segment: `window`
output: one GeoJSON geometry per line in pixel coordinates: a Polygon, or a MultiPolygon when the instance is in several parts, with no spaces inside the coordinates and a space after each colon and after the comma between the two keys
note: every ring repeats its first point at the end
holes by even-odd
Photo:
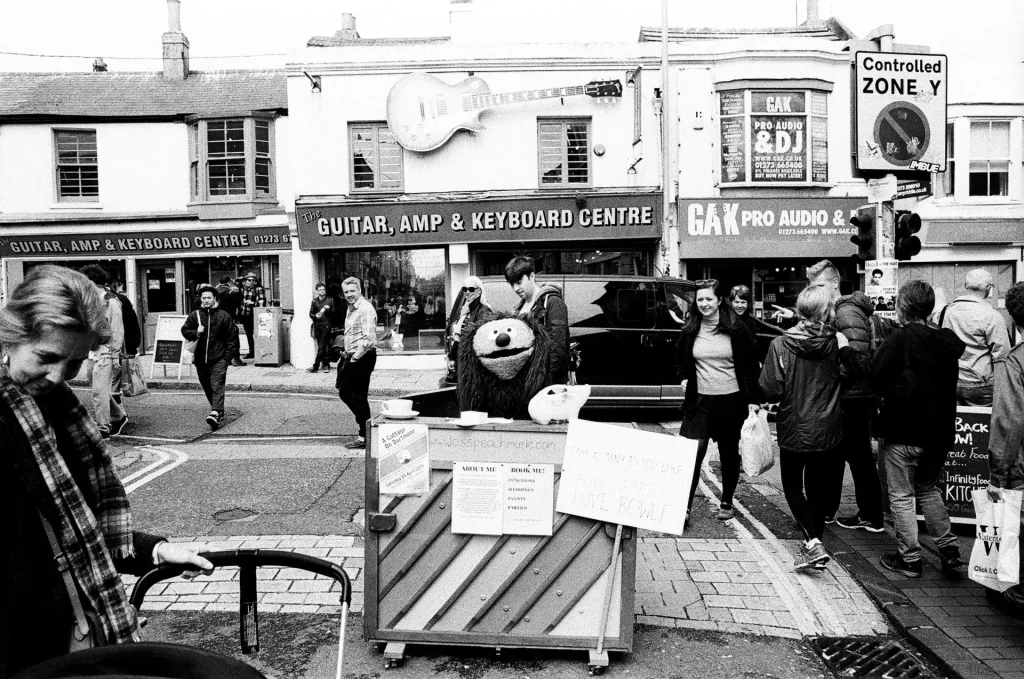
{"type": "Polygon", "coordinates": [[[351,191],[356,192],[401,192],[403,188],[403,152],[391,133],[386,123],[365,123],[349,125],[349,136],[351,159],[351,191]]]}
{"type": "Polygon", "coordinates": [[[795,183],[828,183],[828,107],[827,92],[813,89],[742,89],[720,90],[721,184],[791,185],[795,183]]]}
{"type": "Polygon", "coordinates": [[[189,127],[190,185],[192,200],[196,202],[234,202],[274,197],[276,188],[273,170],[273,125],[269,119],[233,118],[194,121],[189,127]]]}
{"type": "Polygon", "coordinates": [[[972,121],[970,126],[969,196],[1007,196],[1009,184],[1010,148],[1010,121],[972,121]]]}
{"type": "Polygon", "coordinates": [[[98,162],[96,132],[92,130],[55,131],[56,166],[57,178],[57,193],[58,201],[65,202],[98,201],[98,162]]]}
{"type": "Polygon", "coordinates": [[[538,120],[539,183],[541,187],[584,186],[591,184],[589,164],[591,135],[590,131],[591,123],[590,119],[572,119],[568,120],[538,120]]]}

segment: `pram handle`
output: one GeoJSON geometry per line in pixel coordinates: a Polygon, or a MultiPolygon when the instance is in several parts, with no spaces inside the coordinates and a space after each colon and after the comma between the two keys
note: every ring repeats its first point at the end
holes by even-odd
{"type": "MultiPolygon", "coordinates": [[[[282,567],[300,569],[333,579],[341,585],[340,601],[347,605],[351,604],[352,589],[349,577],[342,567],[324,559],[303,554],[278,550],[250,549],[231,550],[201,553],[215,568],[236,566],[242,569],[264,567],[282,567]]],[[[190,568],[179,564],[163,564],[141,576],[135,585],[130,596],[130,603],[139,610],[149,589],[154,585],[164,580],[177,577],[190,568]]]]}

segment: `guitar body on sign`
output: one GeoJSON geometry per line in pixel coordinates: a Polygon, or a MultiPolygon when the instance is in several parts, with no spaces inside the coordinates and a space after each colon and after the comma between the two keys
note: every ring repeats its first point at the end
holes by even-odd
{"type": "Polygon", "coordinates": [[[386,106],[388,126],[396,141],[408,151],[427,152],[441,147],[460,129],[479,131],[485,129],[479,120],[480,112],[492,107],[549,98],[583,95],[594,97],[621,97],[622,87],[619,81],[595,81],[583,86],[560,87],[492,95],[486,82],[478,77],[470,77],[453,86],[429,74],[414,73],[403,77],[394,85],[389,93],[386,106]]]}

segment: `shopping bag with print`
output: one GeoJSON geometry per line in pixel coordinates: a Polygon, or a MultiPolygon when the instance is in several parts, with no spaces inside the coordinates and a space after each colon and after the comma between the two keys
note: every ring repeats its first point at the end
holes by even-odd
{"type": "Polygon", "coordinates": [[[985,586],[1001,592],[1018,583],[1019,577],[1019,544],[1022,491],[1003,490],[1001,501],[994,502],[984,487],[973,490],[973,500],[976,518],[976,538],[969,564],[969,578],[985,586]]]}
{"type": "Polygon", "coordinates": [[[757,476],[769,470],[774,464],[774,457],[772,437],[765,410],[756,411],[752,406],[748,417],[742,425],[739,449],[743,470],[749,477],[757,476]]]}
{"type": "Polygon", "coordinates": [[[139,396],[148,393],[148,389],[141,365],[136,357],[122,359],[122,392],[125,396],[132,397],[139,396]]]}

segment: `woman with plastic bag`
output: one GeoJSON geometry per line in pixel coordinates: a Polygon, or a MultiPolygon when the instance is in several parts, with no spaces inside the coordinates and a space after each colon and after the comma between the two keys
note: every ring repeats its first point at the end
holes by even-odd
{"type": "MultiPolygon", "coordinates": [[[[995,364],[994,397],[990,429],[989,453],[990,483],[987,490],[989,498],[994,502],[1001,501],[1004,489],[1015,490],[1024,490],[1024,419],[1021,415],[1024,410],[1024,343],[1019,343],[1010,351],[1005,360],[995,364]]],[[[1014,616],[1024,619],[1024,589],[1018,577],[1018,584],[1006,589],[1002,594],[992,589],[985,590],[993,604],[1014,616]]],[[[1024,282],[1017,282],[1006,292],[1005,307],[1016,327],[1018,336],[1024,329],[1024,282]]]]}
{"type": "Polygon", "coordinates": [[[823,286],[810,286],[802,291],[797,300],[797,310],[802,319],[784,335],[772,341],[759,380],[760,387],[768,401],[780,401],[777,423],[781,478],[786,501],[806,537],[795,564],[795,569],[824,568],[831,559],[821,541],[824,530],[827,498],[826,481],[842,461],[837,452],[842,436],[842,417],[840,399],[840,362],[851,372],[861,372],[845,337],[833,330],[834,312],[831,292],[823,286]]]}
{"type": "Polygon", "coordinates": [[[0,574],[0,677],[83,646],[127,643],[138,639],[138,622],[117,572],[141,575],[159,563],[189,564],[199,569],[212,569],[211,563],[184,547],[156,536],[134,531],[129,503],[99,429],[68,386],[92,348],[110,338],[103,297],[87,277],[70,269],[47,265],[34,268],[12,294],[0,314],[0,439],[3,443],[0,458],[0,574]]]}

